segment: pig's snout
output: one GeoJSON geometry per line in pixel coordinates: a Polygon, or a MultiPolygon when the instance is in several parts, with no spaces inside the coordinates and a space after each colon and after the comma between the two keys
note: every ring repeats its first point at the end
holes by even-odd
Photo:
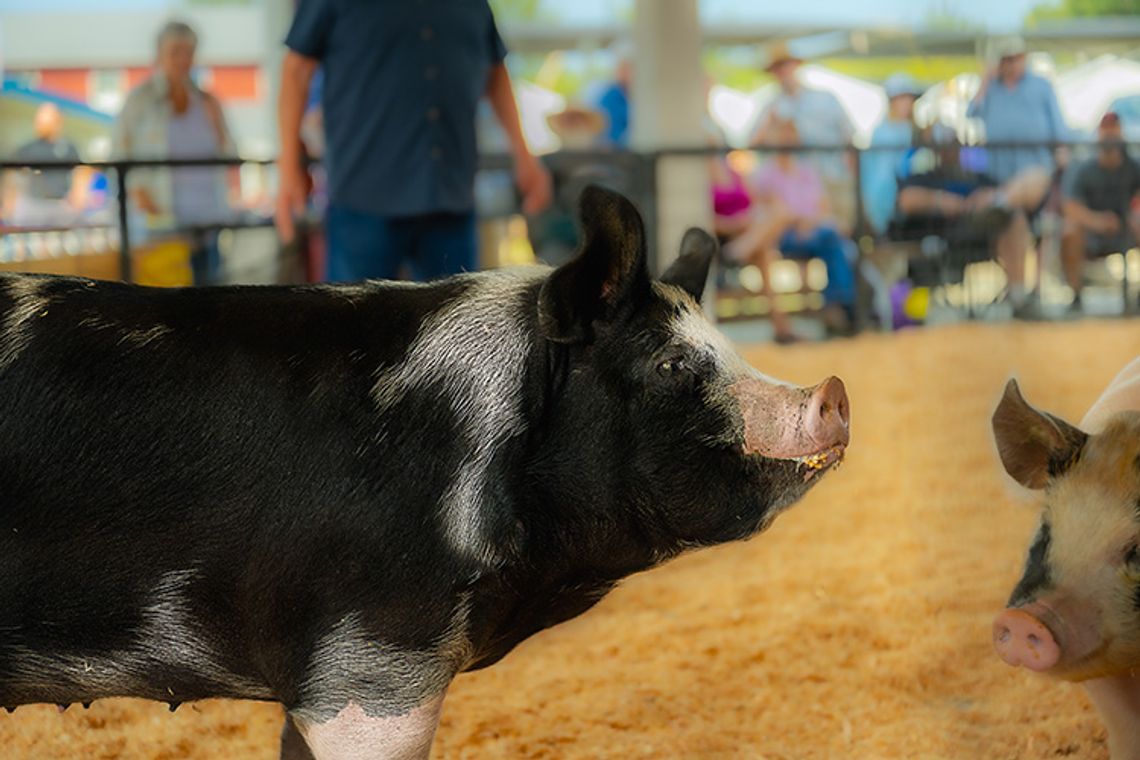
{"type": "Polygon", "coordinates": [[[738,402],[744,425],[744,448],[748,452],[779,459],[823,458],[818,464],[828,464],[838,459],[849,442],[849,403],[843,383],[834,376],[811,388],[799,388],[776,383],[757,377],[749,377],[738,382],[728,389],[738,402]]]}
{"type": "Polygon", "coordinates": [[[1003,661],[1014,667],[1023,666],[1035,671],[1047,671],[1057,663],[1060,657],[1060,649],[1050,629],[1034,615],[1024,609],[1012,608],[1003,611],[995,619],[993,625],[993,638],[995,649],[1003,661]]]}
{"type": "Polygon", "coordinates": [[[813,390],[808,403],[808,409],[804,423],[808,436],[822,449],[837,446],[847,446],[849,442],[849,403],[844,384],[839,378],[832,376],[816,386],[813,390]]]}

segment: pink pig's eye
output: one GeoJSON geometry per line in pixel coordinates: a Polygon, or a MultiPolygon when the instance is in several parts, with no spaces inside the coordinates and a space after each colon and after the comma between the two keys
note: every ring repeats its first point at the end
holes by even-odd
{"type": "Polygon", "coordinates": [[[1131,569],[1140,572],[1140,546],[1134,543],[1128,547],[1124,556],[1124,562],[1131,569]]]}

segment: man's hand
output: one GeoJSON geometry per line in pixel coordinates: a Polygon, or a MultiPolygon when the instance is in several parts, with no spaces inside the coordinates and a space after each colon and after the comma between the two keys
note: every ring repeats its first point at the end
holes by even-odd
{"type": "Polygon", "coordinates": [[[936,191],[936,197],[935,210],[944,216],[949,217],[957,217],[968,211],[970,207],[968,199],[954,193],[946,191],[936,191]]]}
{"type": "Polygon", "coordinates": [[[140,210],[149,215],[155,216],[160,215],[162,211],[151,195],[145,188],[139,187],[134,192],[134,199],[136,204],[140,210]]]}
{"type": "Polygon", "coordinates": [[[528,152],[515,160],[515,179],[523,197],[522,208],[524,213],[528,215],[534,215],[544,210],[550,205],[552,197],[552,186],[550,174],[540,160],[528,152]]]}
{"type": "Polygon", "coordinates": [[[311,188],[311,179],[308,173],[296,160],[283,160],[278,162],[279,186],[275,212],[275,224],[281,241],[287,244],[293,242],[296,234],[294,217],[303,216],[311,188]]]}
{"type": "Polygon", "coordinates": [[[811,217],[800,216],[795,218],[793,228],[796,234],[801,238],[808,238],[812,236],[818,226],[820,226],[818,219],[811,217]]]}
{"type": "Polygon", "coordinates": [[[1120,231],[1121,227],[1121,222],[1118,216],[1112,212],[1108,211],[1103,211],[1095,214],[1093,230],[1101,235],[1113,235],[1120,231]]]}

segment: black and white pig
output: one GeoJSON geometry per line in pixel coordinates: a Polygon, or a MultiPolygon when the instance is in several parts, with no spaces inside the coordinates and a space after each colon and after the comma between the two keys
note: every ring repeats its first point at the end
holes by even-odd
{"type": "Polygon", "coordinates": [[[689,231],[678,260],[658,282],[648,276],[643,222],[627,199],[595,187],[581,197],[582,248],[565,266],[467,275],[425,285],[373,282],[360,285],[163,290],[76,279],[21,276],[0,277],[0,705],[85,702],[103,697],[132,696],[172,702],[218,697],[280,701],[291,717],[282,740],[285,751],[325,759],[426,757],[447,686],[458,672],[490,666],[528,636],[588,610],[623,578],[690,549],[754,536],[842,459],[848,440],[848,401],[841,381],[832,377],[811,388],[790,387],[750,369],[704,317],[698,302],[716,244],[704,232],[689,231]]]}
{"type": "Polygon", "coordinates": [[[1015,381],[1010,382],[992,420],[1000,456],[1008,473],[1028,488],[1045,490],[1044,507],[1039,528],[1028,554],[1024,574],[993,626],[994,645],[1004,662],[1082,683],[1107,726],[1112,760],[1140,760],[1140,475],[1140,359],[1136,359],[1117,376],[1076,427],[1052,415],[1034,409],[1023,399],[1015,381]]]}

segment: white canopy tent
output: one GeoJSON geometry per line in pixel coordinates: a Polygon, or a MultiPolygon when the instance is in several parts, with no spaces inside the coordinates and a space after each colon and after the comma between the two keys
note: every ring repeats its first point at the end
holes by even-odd
{"type": "Polygon", "coordinates": [[[1069,126],[1075,131],[1089,133],[1094,132],[1101,118],[1113,101],[1122,96],[1140,95],[1140,63],[1110,55],[1105,55],[1057,75],[1056,89],[1061,110],[1069,126]]]}
{"type": "MultiPolygon", "coordinates": [[[[834,94],[852,121],[855,131],[854,141],[856,146],[866,146],[875,127],[884,117],[888,101],[881,86],[813,64],[805,64],[799,71],[801,82],[806,86],[834,94]]],[[[712,117],[724,131],[730,145],[743,147],[747,145],[760,114],[778,92],[778,85],[772,83],[749,93],[718,85],[711,89],[709,106],[712,117]]]]}

